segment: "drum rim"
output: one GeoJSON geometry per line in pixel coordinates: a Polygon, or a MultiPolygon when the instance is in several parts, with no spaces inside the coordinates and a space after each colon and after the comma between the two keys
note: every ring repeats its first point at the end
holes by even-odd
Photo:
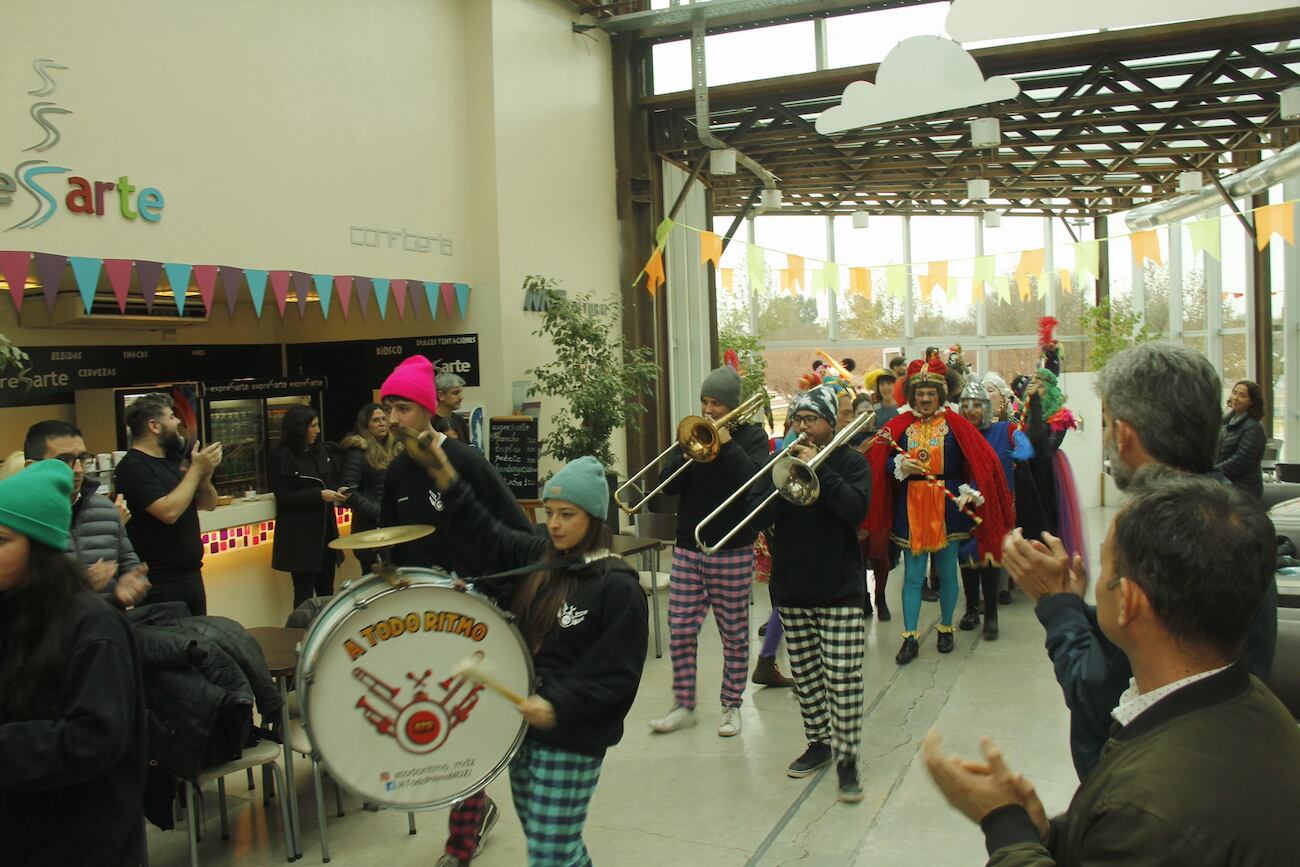
{"type": "MultiPolygon", "coordinates": [[[[369,792],[363,793],[356,790],[343,778],[316,744],[312,735],[307,678],[314,666],[307,666],[309,642],[313,647],[324,646],[338,630],[345,618],[334,624],[317,639],[315,626],[326,621],[326,615],[337,607],[342,607],[354,592],[381,582],[388,585],[383,577],[370,573],[353,583],[344,591],[336,594],[329,604],[322,609],[307,630],[299,644],[298,664],[295,668],[295,688],[298,692],[300,721],[317,761],[336,783],[353,795],[389,808],[410,811],[442,809],[460,802],[469,794],[484,788],[497,779],[515,757],[528,733],[528,725],[521,715],[519,729],[504,756],[470,787],[453,797],[423,802],[405,802],[388,799],[369,792]]],[[[524,654],[526,668],[530,686],[535,678],[532,655],[510,612],[504,611],[487,595],[468,587],[457,591],[478,599],[501,613],[524,654]]],[[[446,580],[446,584],[423,585],[455,590],[451,584],[453,577],[442,570],[428,567],[399,567],[398,573],[433,576],[446,580]]],[[[390,585],[375,598],[406,589],[390,585]]],[[[318,653],[311,656],[313,664],[318,653]]]]}

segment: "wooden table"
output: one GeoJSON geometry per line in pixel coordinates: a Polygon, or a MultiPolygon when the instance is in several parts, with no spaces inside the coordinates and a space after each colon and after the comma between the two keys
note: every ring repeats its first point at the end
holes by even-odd
{"type": "Polygon", "coordinates": [[[296,670],[298,658],[298,646],[307,630],[298,628],[254,627],[246,630],[258,643],[266,659],[270,672],[278,687],[282,699],[281,722],[285,770],[285,784],[291,826],[288,830],[292,848],[296,858],[302,858],[300,822],[296,793],[296,784],[293,772],[293,754],[289,728],[288,681],[296,670]]]}
{"type": "Polygon", "coordinates": [[[658,580],[660,551],[665,543],[659,539],[618,534],[612,537],[611,550],[616,554],[623,557],[638,556],[642,565],[651,574],[651,588],[656,658],[662,658],[661,633],[658,580]]]}

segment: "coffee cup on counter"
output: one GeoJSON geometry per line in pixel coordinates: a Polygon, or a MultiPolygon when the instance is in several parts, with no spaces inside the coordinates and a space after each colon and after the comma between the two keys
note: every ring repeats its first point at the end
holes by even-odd
{"type": "Polygon", "coordinates": [[[252,501],[256,499],[257,495],[257,491],[254,489],[250,489],[245,491],[244,497],[246,501],[252,501]]]}
{"type": "Polygon", "coordinates": [[[96,468],[101,472],[105,472],[113,470],[115,462],[111,453],[101,453],[96,456],[96,468]]]}
{"type": "Polygon", "coordinates": [[[126,455],[126,451],[120,450],[112,452],[111,459],[112,457],[112,466],[116,467],[126,455]]]}

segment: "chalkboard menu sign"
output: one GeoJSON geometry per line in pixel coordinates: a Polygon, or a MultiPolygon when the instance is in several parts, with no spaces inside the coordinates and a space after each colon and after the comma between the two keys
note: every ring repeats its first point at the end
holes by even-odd
{"type": "Polygon", "coordinates": [[[527,416],[503,416],[491,418],[489,440],[490,460],[517,499],[537,499],[539,490],[538,471],[538,419],[527,416]]]}

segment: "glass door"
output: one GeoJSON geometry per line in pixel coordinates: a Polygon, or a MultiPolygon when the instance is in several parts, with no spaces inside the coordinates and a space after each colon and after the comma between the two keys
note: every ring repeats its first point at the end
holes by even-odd
{"type": "Polygon", "coordinates": [[[263,416],[260,398],[211,401],[209,408],[209,440],[222,442],[224,459],[213,475],[213,483],[219,494],[239,497],[249,490],[260,490],[266,488],[263,416]]]}

